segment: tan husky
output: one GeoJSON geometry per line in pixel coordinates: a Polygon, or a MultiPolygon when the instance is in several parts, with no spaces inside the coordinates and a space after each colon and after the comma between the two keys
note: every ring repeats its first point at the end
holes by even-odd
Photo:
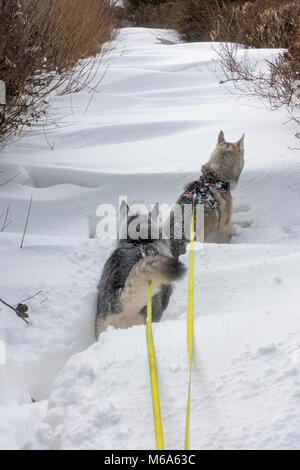
{"type": "Polygon", "coordinates": [[[212,241],[215,237],[221,241],[230,241],[231,237],[235,234],[235,230],[231,222],[233,207],[231,191],[237,186],[241,173],[244,167],[244,135],[235,143],[226,142],[223,131],[221,131],[218,138],[218,142],[216,148],[212,154],[210,160],[202,168],[202,174],[206,179],[217,180],[228,184],[228,192],[223,192],[212,187],[210,190],[219,205],[218,209],[219,217],[219,221],[215,212],[205,207],[204,232],[204,237],[205,241],[212,241]]]}
{"type": "MultiPolygon", "coordinates": [[[[196,240],[202,242],[229,242],[235,231],[231,221],[233,208],[231,190],[237,186],[242,171],[244,166],[244,135],[235,143],[226,142],[222,130],[219,135],[217,145],[208,162],[202,168],[202,174],[199,179],[191,182],[185,186],[185,190],[178,199],[176,206],[183,207],[189,205],[193,202],[197,208],[201,206],[204,210],[202,210],[202,219],[198,224],[198,215],[196,226],[196,240]]],[[[190,241],[186,238],[180,243],[174,243],[174,250],[178,256],[186,252],[186,244],[190,241]]],[[[178,228],[174,212],[172,209],[167,225],[171,223],[171,239],[178,228]]],[[[190,215],[184,216],[185,227],[189,227],[191,222],[191,211],[190,215]]]]}
{"type": "Polygon", "coordinates": [[[218,210],[216,211],[205,204],[204,229],[204,241],[209,242],[229,242],[234,234],[235,236],[235,230],[231,222],[232,217],[233,205],[231,192],[237,185],[242,171],[244,167],[244,135],[235,143],[226,142],[222,130],[219,135],[217,145],[208,162],[202,166],[202,173],[205,180],[213,183],[209,186],[209,190],[216,201],[218,205],[218,210]],[[226,190],[218,189],[219,184],[224,182],[226,190]]]}

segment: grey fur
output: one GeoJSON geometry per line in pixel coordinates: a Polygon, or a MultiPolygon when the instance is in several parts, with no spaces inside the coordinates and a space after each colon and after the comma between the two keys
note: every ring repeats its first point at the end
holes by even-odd
{"type": "MultiPolygon", "coordinates": [[[[96,337],[110,325],[121,328],[127,327],[137,324],[142,324],[146,323],[147,310],[146,306],[147,300],[148,283],[152,280],[152,315],[154,323],[160,321],[163,311],[167,308],[172,291],[171,282],[182,277],[185,271],[183,264],[179,262],[178,257],[172,256],[168,241],[160,240],[153,240],[149,237],[138,243],[127,234],[126,238],[118,241],[118,246],[106,263],[104,267],[98,290],[98,301],[96,323],[96,337]],[[142,255],[141,246],[145,256],[142,255]]],[[[154,219],[159,214],[156,207],[153,212],[147,216],[150,234],[152,224],[156,223],[154,219]]],[[[129,210],[127,206],[128,222],[133,221],[136,216],[128,216],[129,210]]],[[[126,213],[122,204],[121,213],[126,213]]],[[[120,224],[125,224],[123,219],[120,224]]]]}

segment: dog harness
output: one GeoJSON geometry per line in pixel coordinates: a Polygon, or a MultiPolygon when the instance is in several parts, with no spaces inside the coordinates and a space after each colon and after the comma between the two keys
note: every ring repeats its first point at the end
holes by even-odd
{"type": "Polygon", "coordinates": [[[200,176],[200,178],[192,184],[184,194],[188,195],[192,195],[195,200],[196,204],[204,204],[210,208],[214,210],[219,219],[219,204],[213,195],[211,191],[212,188],[222,192],[226,193],[230,191],[230,184],[222,181],[216,178],[205,178],[204,176],[200,176]]]}

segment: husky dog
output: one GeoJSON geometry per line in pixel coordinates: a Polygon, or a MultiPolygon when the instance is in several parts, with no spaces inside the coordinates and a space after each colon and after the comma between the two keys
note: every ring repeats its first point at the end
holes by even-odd
{"type": "Polygon", "coordinates": [[[189,183],[184,187],[185,191],[181,195],[177,201],[176,208],[182,208],[182,217],[178,217],[178,211],[171,210],[170,216],[165,225],[170,231],[170,237],[171,251],[173,255],[178,257],[186,252],[186,247],[189,242],[189,233],[185,230],[191,226],[192,211],[184,211],[183,208],[194,205],[196,217],[195,223],[196,231],[196,240],[204,242],[229,242],[235,233],[234,227],[231,222],[233,206],[231,192],[237,185],[244,166],[244,134],[238,142],[232,143],[226,142],[222,130],[219,135],[217,145],[208,162],[202,166],[202,175],[199,179],[189,183]],[[197,210],[201,206],[204,210],[204,217],[199,221],[201,212],[197,210]],[[181,240],[176,240],[175,233],[179,233],[182,232],[183,236],[181,240]]]}
{"type": "Polygon", "coordinates": [[[128,328],[134,325],[145,324],[147,315],[147,302],[149,281],[152,281],[152,317],[154,322],[160,321],[163,311],[167,308],[172,291],[171,281],[181,278],[185,271],[185,267],[171,253],[168,240],[161,240],[159,235],[156,240],[151,239],[151,233],[155,232],[159,210],[158,204],[154,208],[152,213],[144,216],[129,214],[129,207],[123,201],[120,212],[125,215],[120,222],[120,237],[117,248],[105,264],[98,290],[98,304],[96,320],[96,338],[111,325],[117,328],[128,328]],[[128,229],[134,222],[147,227],[147,233],[143,239],[131,236],[128,229]]]}

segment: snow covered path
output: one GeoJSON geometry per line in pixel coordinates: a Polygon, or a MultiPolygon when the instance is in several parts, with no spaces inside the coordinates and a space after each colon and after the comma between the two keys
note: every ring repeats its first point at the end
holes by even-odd
{"type": "MultiPolygon", "coordinates": [[[[300,345],[299,332],[300,216],[299,209],[300,167],[299,152],[289,151],[288,145],[293,146],[293,124],[283,124],[287,119],[284,110],[270,113],[254,100],[238,100],[219,84],[213,70],[215,54],[210,44],[165,44],[166,40],[177,42],[173,32],[133,28],[122,30],[102,84],[86,111],[90,98],[86,92],[56,100],[52,115],[66,115],[59,128],[35,133],[6,148],[1,157],[0,166],[8,177],[25,168],[16,181],[0,188],[0,215],[9,207],[9,225],[3,233],[0,225],[1,297],[14,304],[42,289],[42,294],[29,301],[31,323],[28,327],[1,306],[0,339],[7,344],[7,365],[0,365],[0,448],[69,448],[111,449],[154,448],[152,417],[144,327],[136,327],[126,331],[109,331],[93,346],[93,332],[97,284],[103,265],[114,245],[112,241],[103,242],[94,238],[97,223],[96,210],[99,203],[113,203],[117,208],[119,195],[127,195],[129,203],[173,203],[185,182],[198,175],[215,145],[217,134],[221,128],[229,140],[236,140],[246,131],[246,166],[239,186],[234,194],[235,206],[234,221],[237,233],[231,245],[208,245],[200,247],[196,254],[195,350],[192,401],[191,446],[195,448],[299,448],[300,428],[300,345]],[[19,249],[30,195],[34,200],[24,250],[19,249]]],[[[162,322],[154,328],[167,448],[182,448],[187,387],[186,329],[187,278],[177,285],[162,322]]],[[[274,51],[250,51],[254,56],[269,57],[274,51]]]]}

